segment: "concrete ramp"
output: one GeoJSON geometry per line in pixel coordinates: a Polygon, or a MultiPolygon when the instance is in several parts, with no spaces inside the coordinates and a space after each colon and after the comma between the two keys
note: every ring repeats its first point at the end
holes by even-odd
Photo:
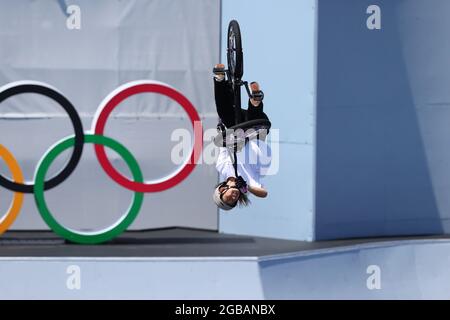
{"type": "Polygon", "coordinates": [[[371,239],[317,242],[313,243],[218,234],[214,232],[184,229],[167,229],[156,231],[128,232],[111,242],[103,245],[85,246],[65,243],[50,232],[10,232],[0,239],[0,299],[450,299],[450,239],[432,237],[420,238],[371,239]]]}

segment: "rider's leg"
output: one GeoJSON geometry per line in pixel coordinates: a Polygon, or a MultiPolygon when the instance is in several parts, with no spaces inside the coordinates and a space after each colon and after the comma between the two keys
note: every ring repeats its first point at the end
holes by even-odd
{"type": "MultiPolygon", "coordinates": [[[[264,112],[264,105],[262,101],[263,96],[260,89],[259,84],[253,81],[250,86],[252,92],[252,96],[248,102],[247,117],[247,121],[263,119],[269,120],[268,116],[264,112]]],[[[260,134],[258,135],[258,139],[265,140],[267,135],[269,132],[260,131],[260,134]]]]}
{"type": "MultiPolygon", "coordinates": [[[[234,116],[233,100],[233,96],[231,87],[229,83],[223,79],[221,81],[216,77],[216,73],[215,71],[214,82],[214,88],[216,107],[217,112],[222,121],[226,127],[230,127],[234,125],[235,121],[234,116]]],[[[224,69],[224,65],[216,65],[215,70],[223,66],[224,69]]]]}
{"type": "MultiPolygon", "coordinates": [[[[264,105],[261,99],[256,95],[255,94],[256,98],[250,98],[248,102],[247,117],[248,121],[252,120],[261,119],[268,119],[267,115],[264,113],[263,108],[264,110],[264,105]]],[[[250,86],[252,94],[253,96],[253,94],[261,92],[259,85],[257,82],[252,82],[250,86]]]]}

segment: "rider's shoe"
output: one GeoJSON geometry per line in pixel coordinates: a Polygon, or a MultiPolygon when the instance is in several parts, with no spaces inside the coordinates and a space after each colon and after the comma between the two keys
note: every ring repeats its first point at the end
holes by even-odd
{"type": "Polygon", "coordinates": [[[213,72],[214,76],[217,81],[223,81],[225,77],[225,65],[220,63],[221,64],[216,64],[214,68],[213,67],[213,72]]]}
{"type": "Polygon", "coordinates": [[[258,83],[256,82],[251,82],[250,85],[251,92],[251,96],[250,99],[255,101],[256,102],[260,102],[263,100],[264,96],[263,90],[262,92],[260,89],[260,87],[258,83]]]}

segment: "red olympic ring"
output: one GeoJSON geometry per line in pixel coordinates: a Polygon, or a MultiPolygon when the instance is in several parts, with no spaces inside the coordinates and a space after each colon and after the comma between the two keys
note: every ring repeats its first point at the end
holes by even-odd
{"type": "Polygon", "coordinates": [[[203,145],[203,130],[199,115],[194,107],[188,99],[182,94],[165,83],[148,80],[134,81],[121,86],[115,90],[105,98],[99,107],[94,118],[92,126],[93,130],[96,135],[103,135],[106,122],[108,117],[117,105],[130,96],[141,93],[158,93],[166,96],[174,100],[183,107],[190,119],[194,130],[194,145],[190,157],[178,171],[165,179],[160,181],[140,183],[130,180],[122,175],[113,167],[108,159],[103,145],[95,145],[95,149],[96,155],[101,165],[107,174],[116,182],[127,189],[138,192],[158,192],[166,190],[175,186],[183,181],[193,170],[200,156],[203,145]]]}

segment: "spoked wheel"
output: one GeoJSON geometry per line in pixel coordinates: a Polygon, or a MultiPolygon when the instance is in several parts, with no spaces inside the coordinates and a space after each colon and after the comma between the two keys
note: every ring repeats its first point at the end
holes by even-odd
{"type": "Polygon", "coordinates": [[[241,92],[240,88],[242,83],[241,79],[243,74],[243,57],[241,36],[239,24],[236,20],[232,20],[229,24],[228,29],[227,51],[228,73],[228,77],[230,82],[234,97],[235,121],[236,125],[242,122],[241,109],[241,92]]]}
{"type": "Polygon", "coordinates": [[[225,147],[232,151],[240,151],[247,141],[254,139],[260,139],[264,140],[269,131],[271,127],[271,122],[266,119],[257,119],[240,123],[240,124],[230,127],[225,130],[218,133],[214,138],[214,144],[219,147],[225,147]]]}
{"type": "Polygon", "coordinates": [[[233,83],[240,81],[243,75],[243,57],[241,37],[240,28],[238,23],[236,20],[232,20],[229,24],[228,29],[227,53],[227,57],[228,65],[229,75],[233,83]]]}

